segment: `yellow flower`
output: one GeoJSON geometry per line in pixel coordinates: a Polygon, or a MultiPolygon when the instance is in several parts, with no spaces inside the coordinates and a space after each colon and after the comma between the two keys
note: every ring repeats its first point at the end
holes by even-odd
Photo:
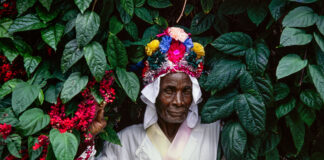
{"type": "Polygon", "coordinates": [[[160,44],[159,40],[155,40],[157,39],[153,40],[149,43],[147,45],[145,48],[146,54],[149,56],[151,56],[153,52],[154,53],[159,47],[159,43],[160,44]]]}
{"type": "Polygon", "coordinates": [[[194,42],[193,41],[193,46],[192,50],[197,54],[197,58],[200,58],[201,56],[205,56],[205,53],[204,48],[200,43],[194,42]]]}

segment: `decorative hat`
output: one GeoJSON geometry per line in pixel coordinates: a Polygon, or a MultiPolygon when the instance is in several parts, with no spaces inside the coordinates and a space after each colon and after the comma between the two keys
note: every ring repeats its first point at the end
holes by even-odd
{"type": "Polygon", "coordinates": [[[169,27],[163,33],[156,35],[160,40],[156,39],[147,44],[145,48],[146,53],[148,57],[147,61],[145,61],[142,77],[145,85],[151,83],[158,77],[163,74],[177,72],[184,72],[192,77],[199,78],[203,70],[203,58],[205,55],[204,47],[200,44],[192,41],[189,34],[185,32],[182,28],[176,27],[169,27]]]}

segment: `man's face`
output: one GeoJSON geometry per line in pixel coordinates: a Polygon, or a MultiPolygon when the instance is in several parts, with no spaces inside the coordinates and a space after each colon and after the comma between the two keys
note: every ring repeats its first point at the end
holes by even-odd
{"type": "Polygon", "coordinates": [[[160,89],[159,94],[156,100],[156,104],[157,112],[158,116],[164,121],[168,123],[182,123],[186,118],[193,98],[192,95],[192,83],[188,75],[184,73],[178,72],[180,73],[170,73],[165,76],[161,78],[160,85],[160,89]]]}

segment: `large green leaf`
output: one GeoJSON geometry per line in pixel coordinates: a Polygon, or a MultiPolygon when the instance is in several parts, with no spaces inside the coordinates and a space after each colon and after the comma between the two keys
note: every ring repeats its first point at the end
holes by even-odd
{"type": "Polygon", "coordinates": [[[25,136],[28,136],[33,134],[41,130],[49,124],[50,120],[50,119],[49,115],[45,114],[44,114],[42,110],[38,108],[33,108],[24,112],[19,118],[18,130],[20,130],[20,133],[25,136]]]}
{"type": "Polygon", "coordinates": [[[34,147],[35,143],[38,143],[38,139],[31,136],[29,136],[28,139],[28,152],[30,159],[30,160],[34,160],[38,158],[41,155],[43,148],[42,146],[37,149],[38,150],[33,150],[33,145],[34,147]]]}
{"type": "Polygon", "coordinates": [[[116,7],[118,11],[120,14],[119,14],[121,19],[124,24],[126,24],[130,22],[132,18],[133,17],[129,15],[124,9],[121,5],[119,0],[115,1],[116,3],[116,7]]]}
{"type": "Polygon", "coordinates": [[[259,159],[256,157],[258,157],[260,148],[262,144],[262,139],[259,137],[249,136],[248,139],[246,152],[244,158],[244,160],[255,160],[259,159]]]}
{"type": "Polygon", "coordinates": [[[130,22],[129,23],[125,25],[125,29],[134,40],[138,40],[138,30],[137,25],[133,22],[132,21],[130,22]]]}
{"type": "Polygon", "coordinates": [[[316,23],[318,15],[310,8],[305,6],[301,6],[292,10],[287,14],[283,20],[282,25],[285,27],[307,27],[312,25],[316,23]]]}
{"type": "Polygon", "coordinates": [[[172,3],[168,0],[147,0],[148,5],[154,8],[164,8],[172,6],[172,3]]]}
{"type": "Polygon", "coordinates": [[[214,4],[214,0],[200,0],[202,8],[205,14],[208,14],[212,9],[214,4]]]}
{"type": "Polygon", "coordinates": [[[139,80],[135,73],[131,72],[127,72],[124,68],[120,68],[118,67],[116,68],[116,72],[119,82],[121,83],[122,87],[126,93],[130,98],[135,103],[138,96],[140,88],[139,80]]]}
{"type": "Polygon", "coordinates": [[[274,149],[275,149],[280,142],[281,141],[281,137],[280,134],[271,132],[265,132],[265,134],[263,138],[264,140],[263,144],[260,149],[259,152],[260,150],[260,155],[268,154],[269,153],[274,149]]]}
{"type": "Polygon", "coordinates": [[[36,56],[36,57],[26,54],[25,56],[24,54],[24,66],[26,71],[28,75],[31,75],[35,70],[41,61],[41,57],[40,56],[36,56]]]}
{"type": "Polygon", "coordinates": [[[246,147],[247,141],[247,135],[240,123],[236,122],[228,122],[224,127],[221,133],[221,142],[222,148],[224,152],[225,158],[231,160],[241,160],[243,156],[246,147]]]}
{"type": "Polygon", "coordinates": [[[0,123],[3,124],[5,123],[8,124],[12,125],[12,127],[15,127],[18,123],[19,122],[11,108],[1,108],[0,111],[0,123]]]}
{"type": "Polygon", "coordinates": [[[268,7],[272,16],[275,20],[277,20],[283,16],[284,15],[285,7],[287,3],[287,1],[279,0],[272,0],[268,7]]]}
{"type": "Polygon", "coordinates": [[[79,47],[76,39],[72,40],[65,45],[65,50],[64,48],[63,54],[61,60],[61,69],[64,74],[73,64],[74,64],[80,59],[83,57],[83,53],[79,47]]]}
{"type": "Polygon", "coordinates": [[[74,2],[77,6],[82,14],[83,14],[85,10],[89,7],[92,1],[93,0],[74,0],[74,2]]]}
{"type": "Polygon", "coordinates": [[[299,55],[293,54],[289,54],[285,56],[280,60],[276,70],[276,75],[277,79],[280,79],[288,76],[301,70],[306,67],[306,66],[308,62],[307,60],[302,60],[299,55]]]}
{"type": "Polygon", "coordinates": [[[315,45],[315,49],[314,47],[316,55],[316,61],[319,66],[323,69],[324,69],[324,51],[322,51],[318,45],[315,45]]]}
{"type": "Polygon", "coordinates": [[[303,122],[297,114],[291,114],[287,116],[285,116],[286,122],[287,127],[289,128],[291,133],[294,144],[297,150],[297,155],[301,150],[302,148],[304,143],[305,131],[305,126],[303,122]]]}
{"type": "Polygon", "coordinates": [[[203,123],[211,123],[217,121],[217,120],[225,118],[231,115],[235,108],[234,109],[234,104],[235,96],[239,93],[235,90],[232,91],[225,94],[226,95],[222,94],[216,95],[208,99],[208,100],[203,107],[201,113],[201,119],[203,123]]]}
{"type": "Polygon", "coordinates": [[[37,86],[31,85],[25,82],[22,82],[18,84],[17,85],[13,91],[12,96],[12,106],[13,110],[15,113],[17,115],[27,109],[34,101],[37,97],[40,91],[40,88],[37,86]]]}
{"type": "Polygon", "coordinates": [[[53,9],[49,11],[44,8],[40,6],[37,6],[36,8],[36,12],[39,18],[45,23],[49,22],[56,18],[60,12],[61,11],[57,8],[53,9]]]}
{"type": "Polygon", "coordinates": [[[310,65],[308,66],[309,72],[310,74],[313,82],[316,88],[316,89],[320,95],[323,101],[324,101],[324,75],[320,68],[318,67],[320,66],[314,65],[310,65]]]}
{"type": "Polygon", "coordinates": [[[306,123],[309,127],[312,125],[316,118],[316,114],[315,110],[304,106],[305,105],[299,105],[298,108],[298,112],[300,117],[302,121],[306,123]]]}
{"type": "Polygon", "coordinates": [[[257,43],[255,48],[249,50],[247,51],[245,56],[246,62],[248,69],[249,70],[254,74],[260,74],[262,75],[266,68],[268,61],[269,55],[270,57],[270,52],[267,46],[264,42],[259,42],[261,43],[257,43]]]}
{"type": "Polygon", "coordinates": [[[318,16],[318,19],[316,23],[318,30],[322,33],[320,34],[324,35],[324,16],[322,15],[323,16],[318,16]]]}
{"type": "Polygon", "coordinates": [[[7,95],[11,93],[18,83],[19,85],[19,83],[23,81],[20,79],[12,79],[8,81],[3,84],[2,85],[0,89],[0,99],[2,99],[7,95]]]}
{"type": "Polygon", "coordinates": [[[285,46],[302,45],[308,44],[312,40],[312,36],[311,34],[307,34],[304,30],[300,29],[286,27],[283,31],[280,38],[280,45],[285,46]]]}
{"type": "Polygon", "coordinates": [[[22,141],[20,136],[17,134],[12,134],[8,136],[9,141],[7,145],[7,148],[10,153],[11,154],[16,157],[19,158],[21,158],[21,153],[20,155],[21,147],[21,141],[22,141]]]}
{"type": "Polygon", "coordinates": [[[120,139],[119,138],[116,132],[116,130],[115,132],[112,125],[107,125],[107,127],[103,130],[105,131],[99,134],[100,138],[111,143],[121,145],[120,139]]]}
{"type": "Polygon", "coordinates": [[[283,83],[280,82],[280,83],[275,84],[274,87],[274,100],[277,101],[281,100],[288,96],[290,91],[290,90],[287,84],[283,83]]]}
{"type": "Polygon", "coordinates": [[[316,33],[315,31],[314,33],[314,38],[321,50],[324,52],[324,39],[322,35],[321,37],[321,35],[316,33]]]}
{"type": "Polygon", "coordinates": [[[34,5],[36,2],[36,0],[17,0],[16,2],[16,6],[18,13],[18,15],[21,15],[34,5]]]}
{"type": "Polygon", "coordinates": [[[75,23],[76,23],[76,38],[79,45],[84,46],[90,42],[96,34],[99,28],[100,24],[100,17],[93,11],[88,11],[83,14],[80,14],[78,15],[75,23]]]}
{"type": "Polygon", "coordinates": [[[126,12],[128,14],[131,16],[133,15],[134,11],[134,1],[132,0],[120,0],[120,3],[123,8],[126,12]]]}
{"type": "Polygon", "coordinates": [[[273,101],[274,95],[273,97],[274,93],[274,90],[270,79],[269,78],[261,77],[255,77],[254,80],[259,91],[263,99],[263,101],[266,105],[271,104],[271,102],[273,101]]]}
{"type": "Polygon", "coordinates": [[[54,24],[56,25],[50,26],[50,27],[46,29],[41,31],[41,36],[44,41],[51,47],[56,51],[58,49],[56,48],[61,39],[61,38],[63,35],[65,27],[63,25],[59,24],[54,24]]]}
{"type": "Polygon", "coordinates": [[[277,118],[280,118],[286,115],[294,109],[296,105],[296,101],[295,98],[292,98],[289,102],[282,104],[277,108],[276,109],[275,111],[277,118]]]}
{"type": "Polygon", "coordinates": [[[52,147],[56,158],[62,160],[73,160],[75,155],[76,155],[78,148],[78,141],[74,134],[66,132],[65,133],[61,133],[56,129],[52,129],[50,132],[49,137],[50,139],[50,143],[52,147]]]}
{"type": "Polygon", "coordinates": [[[36,15],[32,14],[28,14],[14,20],[13,24],[10,27],[8,31],[11,33],[25,31],[34,30],[44,28],[46,27],[46,25],[40,21],[40,20],[36,15]]]}
{"type": "Polygon", "coordinates": [[[153,18],[149,10],[143,7],[139,8],[135,8],[135,13],[137,17],[138,17],[144,21],[148,23],[153,24],[153,18]]]}
{"type": "Polygon", "coordinates": [[[0,50],[9,61],[11,63],[17,58],[19,54],[21,54],[15,47],[15,46],[10,45],[8,41],[0,41],[0,50]]]}
{"type": "Polygon", "coordinates": [[[252,46],[253,41],[252,40],[250,36],[244,33],[240,32],[230,32],[232,33],[227,33],[222,35],[215,40],[215,41],[211,43],[211,45],[220,51],[225,52],[223,53],[230,54],[236,56],[244,56],[252,46]]]}
{"type": "Polygon", "coordinates": [[[55,104],[57,103],[57,99],[59,95],[60,91],[61,92],[63,85],[63,84],[64,83],[60,82],[55,85],[49,85],[46,91],[45,92],[45,101],[51,103],[55,103],[55,104]]]}
{"type": "Polygon", "coordinates": [[[232,15],[239,14],[245,12],[248,7],[250,4],[251,3],[246,3],[246,1],[238,0],[225,0],[227,1],[223,1],[220,6],[218,10],[219,13],[221,14],[228,15],[232,15]]]}
{"type": "Polygon", "coordinates": [[[215,16],[216,15],[210,14],[205,14],[201,12],[196,14],[195,15],[192,21],[191,22],[190,28],[191,34],[196,35],[200,34],[210,29],[214,22],[215,16]]]}
{"type": "Polygon", "coordinates": [[[234,104],[234,106],[237,112],[238,116],[239,119],[241,123],[248,132],[253,135],[258,135],[265,130],[265,120],[266,114],[265,105],[261,102],[257,100],[258,99],[252,96],[252,95],[244,93],[246,94],[237,95],[234,104]]]}
{"type": "Polygon", "coordinates": [[[224,58],[224,59],[219,60],[213,67],[204,85],[205,85],[207,90],[214,90],[218,91],[223,89],[233,82],[237,79],[238,75],[242,69],[243,68],[245,68],[244,64],[239,60],[235,60],[227,59],[224,58]]]}
{"type": "Polygon", "coordinates": [[[40,3],[49,11],[50,11],[51,5],[53,0],[39,0],[40,3]]]}
{"type": "Polygon", "coordinates": [[[323,107],[323,102],[320,97],[320,96],[316,91],[312,90],[308,90],[310,89],[306,90],[303,90],[300,95],[300,100],[306,105],[311,108],[319,110],[323,107]]]}
{"type": "Polygon", "coordinates": [[[0,38],[12,38],[12,35],[9,34],[8,31],[10,27],[10,26],[13,22],[14,21],[8,18],[2,18],[0,21],[0,38]]]}
{"type": "Polygon", "coordinates": [[[248,16],[251,21],[258,26],[265,18],[266,17],[268,12],[267,3],[266,1],[261,1],[258,3],[253,3],[253,5],[252,5],[248,8],[247,9],[248,16]]]}
{"type": "Polygon", "coordinates": [[[100,82],[100,81],[103,77],[108,66],[107,67],[107,62],[105,53],[100,43],[96,42],[93,42],[85,46],[83,50],[86,61],[88,65],[93,76],[95,77],[96,81],[100,82]]]}
{"type": "Polygon", "coordinates": [[[75,72],[71,74],[70,75],[66,81],[64,83],[60,97],[63,103],[65,103],[72,99],[75,95],[76,95],[83,89],[84,89],[88,82],[88,76],[82,76],[80,72],[75,72]]]}
{"type": "Polygon", "coordinates": [[[118,20],[116,16],[112,16],[110,19],[109,24],[109,29],[111,33],[116,34],[118,33],[123,29],[124,25],[118,20]]]}
{"type": "Polygon", "coordinates": [[[245,71],[241,71],[240,77],[239,78],[239,82],[241,90],[243,93],[247,93],[250,94],[256,98],[259,102],[263,102],[263,100],[258,88],[252,76],[249,72],[245,71]]]}
{"type": "Polygon", "coordinates": [[[280,160],[279,152],[278,151],[276,147],[275,149],[274,149],[268,153],[267,153],[265,157],[266,159],[264,160],[280,160]]]}
{"type": "Polygon", "coordinates": [[[126,67],[128,63],[128,59],[126,49],[122,42],[119,40],[117,36],[113,34],[109,34],[107,45],[107,49],[106,53],[108,58],[108,60],[110,64],[113,68],[117,67],[117,66],[122,68],[126,68],[126,67]]]}

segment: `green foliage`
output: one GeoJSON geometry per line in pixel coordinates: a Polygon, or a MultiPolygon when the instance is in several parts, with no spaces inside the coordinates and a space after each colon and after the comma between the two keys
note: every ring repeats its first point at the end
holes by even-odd
{"type": "Polygon", "coordinates": [[[52,129],[49,134],[49,138],[56,158],[59,159],[69,160],[73,160],[78,148],[78,141],[74,134],[66,132],[65,133],[61,133],[56,129],[52,129]]]}

